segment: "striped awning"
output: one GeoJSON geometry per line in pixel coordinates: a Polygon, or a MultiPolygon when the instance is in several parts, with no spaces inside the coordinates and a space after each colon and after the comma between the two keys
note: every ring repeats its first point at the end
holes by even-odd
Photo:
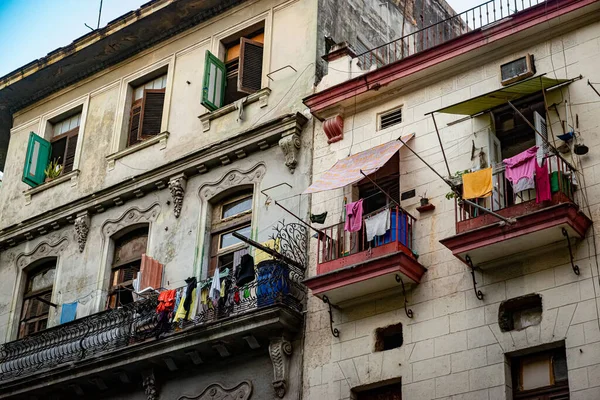
{"type": "MultiPolygon", "coordinates": [[[[382,167],[404,144],[398,140],[395,140],[358,153],[338,161],[333,167],[326,172],[302,193],[304,194],[320,192],[344,187],[358,182],[364,178],[362,171],[366,174],[372,174],[382,167]]],[[[415,135],[412,134],[401,137],[404,142],[409,140],[415,135]]]]}

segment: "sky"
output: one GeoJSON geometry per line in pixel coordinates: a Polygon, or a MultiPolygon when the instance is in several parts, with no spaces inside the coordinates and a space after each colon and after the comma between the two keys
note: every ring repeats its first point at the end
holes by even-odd
{"type": "MultiPolygon", "coordinates": [[[[0,0],[0,77],[5,75],[28,63],[44,56],[55,49],[67,45],[77,38],[91,31],[83,24],[86,23],[96,29],[100,0],[0,0]]],[[[130,11],[138,8],[149,0],[103,0],[102,13],[100,27],[104,26],[110,21],[130,11]]],[[[460,12],[483,2],[485,0],[447,0],[456,12],[460,12]]]]}

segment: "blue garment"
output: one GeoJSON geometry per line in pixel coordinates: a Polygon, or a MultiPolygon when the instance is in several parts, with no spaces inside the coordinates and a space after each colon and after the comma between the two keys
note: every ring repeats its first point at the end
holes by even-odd
{"type": "Polygon", "coordinates": [[[62,304],[62,310],[61,314],[60,321],[61,324],[69,322],[75,320],[76,316],[77,305],[77,301],[72,303],[62,304]]]}

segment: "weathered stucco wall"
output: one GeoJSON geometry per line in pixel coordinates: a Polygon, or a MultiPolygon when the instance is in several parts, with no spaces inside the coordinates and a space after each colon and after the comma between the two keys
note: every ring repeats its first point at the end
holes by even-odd
{"type": "MultiPolygon", "coordinates": [[[[363,299],[363,304],[334,311],[333,318],[340,333],[339,340],[331,336],[328,312],[320,298],[311,297],[308,304],[304,392],[304,399],[351,399],[351,389],[393,378],[402,378],[403,399],[512,399],[512,383],[505,353],[565,340],[571,399],[600,399],[600,335],[598,313],[599,271],[593,241],[598,242],[597,232],[590,228],[587,238],[576,245],[574,255],[582,274],[578,276],[572,272],[567,246],[557,246],[549,252],[529,255],[476,275],[478,287],[486,296],[482,302],[475,297],[470,272],[438,241],[455,234],[454,200],[445,200],[448,187],[406,149],[401,149],[400,192],[416,189],[416,196],[401,203],[417,219],[414,243],[420,262],[428,269],[421,283],[408,292],[409,307],[415,312],[412,320],[405,315],[401,288],[395,295],[363,299]],[[520,331],[499,332],[498,309],[501,301],[530,293],[539,293],[542,297],[543,311],[541,324],[520,331]],[[398,322],[403,324],[404,344],[396,350],[374,352],[374,330],[398,322]],[[415,209],[424,193],[437,208],[432,212],[419,214],[415,209]]],[[[578,195],[587,194],[581,208],[596,221],[600,204],[599,189],[600,139],[596,133],[600,125],[598,96],[587,86],[586,79],[594,80],[600,60],[600,23],[594,23],[560,36],[526,46],[514,42],[497,53],[494,60],[486,63],[473,59],[445,72],[447,79],[423,74],[418,84],[408,83],[388,96],[384,89],[378,92],[381,97],[364,103],[355,114],[352,106],[344,112],[344,139],[330,145],[318,122],[316,127],[313,171],[315,180],[338,160],[409,133],[416,133],[409,145],[444,176],[446,170],[431,117],[424,114],[499,88],[499,66],[526,53],[534,54],[537,72],[553,78],[572,78],[582,74],[584,78],[564,88],[548,93],[548,104],[570,100],[573,115],[578,115],[580,133],[590,152],[574,161],[586,179],[578,195]],[[377,131],[377,114],[398,106],[404,107],[402,124],[377,131]]],[[[446,126],[462,116],[435,114],[451,172],[470,168],[472,140],[487,153],[490,118],[485,116],[446,126]]],[[[312,213],[329,212],[325,226],[338,222],[343,208],[343,190],[336,190],[312,195],[312,213]]],[[[316,274],[316,244],[312,241],[310,276],[316,274]]],[[[553,133],[562,132],[556,112],[550,111],[553,133]]],[[[565,120],[564,105],[559,110],[561,119],[565,120]]]]}

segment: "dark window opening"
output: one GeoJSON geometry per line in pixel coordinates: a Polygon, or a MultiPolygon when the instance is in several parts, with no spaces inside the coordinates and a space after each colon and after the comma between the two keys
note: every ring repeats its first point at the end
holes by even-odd
{"type": "MultiPolygon", "coordinates": [[[[400,204],[399,157],[399,153],[396,153],[385,165],[376,172],[368,176],[395,201],[400,204]]],[[[387,206],[395,206],[394,202],[373,184],[369,179],[365,178],[358,183],[359,194],[359,198],[363,199],[363,213],[366,214],[376,211],[387,206]]]]}
{"type": "Polygon", "coordinates": [[[230,104],[251,94],[261,89],[262,83],[262,65],[263,59],[264,27],[245,35],[225,45],[225,58],[226,76],[224,105],[230,104]]]}
{"type": "Polygon", "coordinates": [[[539,325],[542,319],[542,300],[540,294],[532,294],[504,301],[500,304],[499,311],[499,326],[502,331],[521,330],[530,326],[539,325]]]}
{"type": "Polygon", "coordinates": [[[371,389],[363,390],[355,392],[356,396],[356,400],[402,400],[402,389],[401,382],[396,382],[398,383],[389,384],[371,389]]]}
{"type": "Polygon", "coordinates": [[[72,111],[67,117],[63,117],[51,123],[52,127],[51,151],[50,160],[62,166],[62,173],[70,173],[73,169],[81,118],[81,112],[76,109],[74,115],[72,111]]]}
{"type": "Polygon", "coordinates": [[[50,304],[52,294],[56,265],[54,260],[45,263],[39,266],[27,273],[27,278],[23,300],[18,338],[22,338],[45,329],[47,327],[50,304]]]}
{"type": "Polygon", "coordinates": [[[403,343],[402,324],[398,324],[389,326],[384,328],[380,328],[376,329],[375,334],[376,338],[375,347],[375,351],[384,351],[389,350],[400,347],[403,343]]]}
{"type": "Polygon", "coordinates": [[[143,84],[133,88],[133,100],[130,113],[128,132],[127,146],[131,146],[148,139],[161,133],[161,128],[166,88],[167,74],[163,74],[143,84]]]}
{"type": "Polygon", "coordinates": [[[567,367],[566,356],[564,347],[555,349],[512,358],[511,364],[513,387],[514,400],[569,400],[568,368],[567,367]]]}

